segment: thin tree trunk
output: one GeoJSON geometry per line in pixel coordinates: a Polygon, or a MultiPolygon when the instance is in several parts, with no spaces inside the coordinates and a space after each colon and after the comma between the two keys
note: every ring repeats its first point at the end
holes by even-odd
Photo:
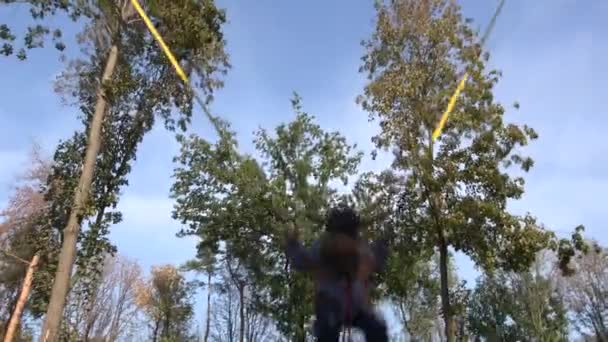
{"type": "Polygon", "coordinates": [[[240,284],[239,285],[239,300],[240,304],[239,313],[240,324],[239,328],[240,332],[239,337],[239,342],[244,342],[245,334],[245,314],[244,285],[240,284]]]}
{"type": "MultiPolygon", "coordinates": [[[[441,301],[442,312],[444,320],[444,325],[445,341],[450,342],[455,341],[456,333],[456,328],[449,300],[448,265],[448,246],[440,220],[441,215],[440,202],[436,195],[427,184],[427,194],[429,203],[431,207],[431,214],[435,221],[440,257],[439,265],[440,269],[441,301]]],[[[434,143],[432,137],[432,130],[428,130],[428,148],[427,152],[431,167],[434,163],[434,143]]]]}
{"type": "Polygon", "coordinates": [[[153,332],[153,342],[156,342],[158,339],[158,332],[160,325],[160,320],[158,320],[155,322],[155,326],[153,332]]]}
{"type": "Polygon", "coordinates": [[[229,342],[234,342],[234,333],[233,320],[232,307],[233,309],[232,293],[231,289],[229,289],[228,296],[229,301],[228,304],[228,320],[227,324],[228,332],[228,337],[229,342]]]}
{"type": "Polygon", "coordinates": [[[399,312],[401,316],[401,322],[403,327],[404,337],[409,339],[413,341],[415,340],[413,334],[410,330],[407,312],[407,308],[406,310],[405,305],[401,300],[398,304],[398,306],[399,312]]]}
{"type": "Polygon", "coordinates": [[[39,255],[40,254],[36,253],[29,264],[26,274],[25,278],[20,295],[12,315],[4,338],[4,342],[12,342],[20,322],[26,302],[30,292],[34,273],[39,261],[39,255]]]}
{"type": "Polygon", "coordinates": [[[171,309],[170,309],[165,312],[165,314],[163,326],[163,330],[161,333],[161,339],[164,338],[170,339],[172,337],[171,326],[170,328],[171,318],[171,309]]]}
{"type": "Polygon", "coordinates": [[[591,316],[596,316],[591,318],[592,323],[598,342],[603,342],[607,340],[607,331],[604,323],[603,314],[601,310],[594,310],[597,314],[591,316]]]}
{"type": "MultiPolygon", "coordinates": [[[[306,342],[307,340],[307,332],[305,328],[305,324],[306,324],[304,320],[302,318],[302,322],[300,326],[300,327],[302,334],[301,342],[306,342]]],[[[350,329],[348,332],[348,341],[350,341],[350,329]]]]}
{"type": "MultiPolygon", "coordinates": [[[[18,303],[19,299],[20,292],[19,292],[10,300],[10,304],[6,307],[9,309],[5,311],[12,313],[8,317],[8,321],[1,322],[0,325],[0,330],[3,331],[7,331],[8,325],[11,320],[18,303]]],[[[19,287],[22,289],[25,278],[20,282],[19,287]]]]}
{"type": "Polygon", "coordinates": [[[441,326],[442,324],[445,325],[442,319],[438,317],[437,317],[435,323],[437,327],[436,332],[440,342],[445,340],[444,334],[445,332],[445,329],[441,326]]]}
{"type": "Polygon", "coordinates": [[[211,276],[211,272],[208,272],[207,295],[207,309],[206,316],[207,314],[206,320],[206,324],[204,338],[203,342],[208,342],[209,333],[210,329],[210,325],[211,305],[211,276]]]}
{"type": "Polygon", "coordinates": [[[102,77],[100,85],[97,91],[97,100],[93,119],[89,131],[88,141],[84,163],[78,186],[75,191],[73,207],[67,224],[64,230],[64,239],[59,257],[59,261],[44,324],[41,335],[41,342],[54,342],[62,319],[66,298],[69,288],[71,275],[76,255],[77,241],[81,226],[82,215],[89,197],[89,193],[95,168],[96,160],[101,144],[101,129],[106,111],[107,103],[104,92],[104,85],[112,76],[117,65],[118,47],[114,44],[110,49],[102,77]]]}
{"type": "Polygon", "coordinates": [[[439,248],[440,256],[440,267],[441,289],[441,295],[442,313],[444,318],[445,328],[444,326],[446,340],[449,342],[453,342],[455,339],[455,326],[453,318],[449,301],[448,267],[448,250],[447,245],[445,241],[441,241],[439,248]]]}

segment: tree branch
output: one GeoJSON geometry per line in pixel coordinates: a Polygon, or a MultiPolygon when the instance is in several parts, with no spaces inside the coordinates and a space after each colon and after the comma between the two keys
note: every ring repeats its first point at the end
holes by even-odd
{"type": "Polygon", "coordinates": [[[17,256],[18,255],[13,254],[10,252],[4,249],[0,248],[0,252],[1,252],[29,266],[30,264],[30,262],[17,256]]]}

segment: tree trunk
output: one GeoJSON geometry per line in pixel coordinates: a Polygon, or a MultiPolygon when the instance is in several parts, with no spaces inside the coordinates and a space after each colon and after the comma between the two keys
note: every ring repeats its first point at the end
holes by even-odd
{"type": "Polygon", "coordinates": [[[296,335],[296,341],[299,342],[306,342],[306,338],[307,336],[305,328],[303,322],[302,324],[298,324],[296,335]]]}
{"type": "Polygon", "coordinates": [[[155,322],[155,324],[153,332],[153,342],[156,342],[158,339],[158,332],[160,325],[160,320],[157,319],[155,322]]]}
{"type": "MultiPolygon", "coordinates": [[[[600,304],[598,305],[594,305],[597,309],[593,310],[595,314],[591,314],[591,319],[594,329],[598,342],[604,342],[608,340],[608,332],[604,323],[603,310],[602,308],[597,308],[602,306],[604,306],[600,304]]],[[[595,291],[594,292],[601,296],[601,290],[595,291]]]]}
{"type": "Polygon", "coordinates": [[[97,91],[97,100],[94,115],[89,130],[88,141],[85,158],[77,189],[75,191],[73,205],[68,222],[64,230],[64,239],[59,257],[59,261],[44,324],[41,335],[41,342],[54,342],[57,336],[57,332],[61,322],[67,294],[69,290],[71,275],[76,256],[77,242],[83,213],[87,202],[95,168],[96,160],[101,144],[101,131],[106,111],[107,103],[104,92],[104,85],[112,76],[117,65],[118,47],[114,44],[110,49],[102,77],[100,86],[97,91]]]}
{"type": "Polygon", "coordinates": [[[453,318],[449,301],[448,267],[448,250],[447,245],[443,239],[440,243],[439,249],[440,255],[440,267],[441,289],[441,297],[442,311],[444,319],[445,327],[444,326],[446,340],[449,342],[453,342],[455,339],[456,328],[453,318]]]}
{"type": "MultiPolygon", "coordinates": [[[[5,332],[8,327],[9,323],[11,320],[17,306],[18,300],[19,302],[20,291],[21,290],[17,289],[10,300],[10,304],[6,307],[9,308],[5,311],[11,313],[7,318],[9,320],[1,322],[0,323],[0,331],[4,331],[5,332]]],[[[18,284],[15,284],[15,287],[22,288],[25,278],[18,284]]]]}
{"type": "Polygon", "coordinates": [[[171,320],[172,320],[171,309],[168,309],[165,313],[164,321],[163,326],[163,331],[161,331],[161,340],[167,338],[165,339],[169,339],[172,337],[171,326],[171,320]]]}
{"type": "Polygon", "coordinates": [[[440,342],[445,340],[445,330],[442,326],[442,324],[445,325],[442,319],[438,317],[437,316],[435,323],[437,327],[436,332],[440,342]]]}
{"type": "MultiPolygon", "coordinates": [[[[440,256],[439,267],[440,265],[441,304],[444,321],[444,325],[445,341],[450,342],[455,341],[456,335],[456,326],[454,321],[449,298],[448,259],[448,246],[440,220],[441,214],[441,203],[436,194],[432,191],[432,187],[426,185],[428,199],[431,209],[431,214],[435,222],[440,256]]],[[[432,136],[432,130],[428,130],[428,156],[432,171],[432,166],[434,163],[434,144],[432,136]]]]}
{"type": "Polygon", "coordinates": [[[239,306],[240,304],[239,313],[240,324],[239,329],[240,330],[239,337],[239,342],[244,342],[245,332],[245,314],[244,285],[240,284],[239,285],[239,306]]]}
{"type": "Polygon", "coordinates": [[[207,299],[206,322],[204,338],[203,342],[208,342],[209,333],[210,329],[210,325],[211,305],[211,272],[208,272],[207,294],[207,299]]]}
{"type": "Polygon", "coordinates": [[[33,257],[28,267],[20,295],[12,315],[4,338],[4,342],[12,342],[14,338],[21,319],[26,302],[30,292],[34,273],[39,261],[39,255],[37,252],[33,257]]]}
{"type": "Polygon", "coordinates": [[[230,342],[234,342],[234,336],[233,317],[232,310],[233,308],[232,293],[231,289],[229,289],[228,294],[228,318],[227,322],[228,336],[228,341],[230,342]]]}

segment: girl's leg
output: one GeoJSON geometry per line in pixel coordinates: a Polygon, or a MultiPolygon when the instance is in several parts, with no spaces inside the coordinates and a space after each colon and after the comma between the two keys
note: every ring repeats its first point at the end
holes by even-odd
{"type": "Polygon", "coordinates": [[[363,312],[358,314],[352,325],[362,330],[365,336],[366,341],[381,342],[388,342],[388,337],[387,328],[384,322],[372,312],[363,312]]]}
{"type": "Polygon", "coordinates": [[[317,325],[315,330],[318,342],[339,342],[340,331],[340,327],[330,326],[322,324],[317,325]]]}
{"type": "Polygon", "coordinates": [[[321,294],[318,297],[315,304],[315,313],[316,319],[314,325],[314,331],[318,342],[339,342],[340,331],[342,324],[342,315],[339,303],[336,301],[321,294]]]}

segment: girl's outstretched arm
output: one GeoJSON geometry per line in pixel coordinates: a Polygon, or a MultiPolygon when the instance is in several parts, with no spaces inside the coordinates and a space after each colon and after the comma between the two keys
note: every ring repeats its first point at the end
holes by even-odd
{"type": "Polygon", "coordinates": [[[385,239],[381,239],[373,242],[370,246],[375,260],[375,272],[382,272],[385,268],[388,256],[388,241],[385,239]]]}
{"type": "Polygon", "coordinates": [[[289,260],[294,269],[301,271],[309,271],[317,265],[318,255],[318,244],[319,243],[315,242],[310,250],[305,248],[299,240],[295,238],[291,237],[287,239],[286,249],[286,253],[289,260]]]}

